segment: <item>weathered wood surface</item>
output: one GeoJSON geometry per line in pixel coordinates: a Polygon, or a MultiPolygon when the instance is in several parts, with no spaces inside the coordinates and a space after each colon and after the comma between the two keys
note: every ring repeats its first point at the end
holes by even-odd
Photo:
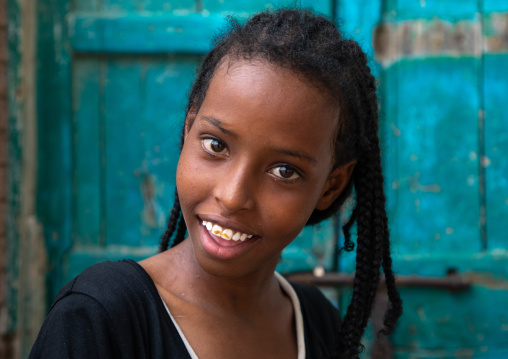
{"type": "MultiPolygon", "coordinates": [[[[301,6],[311,5],[332,18],[343,18],[342,29],[360,43],[370,56],[373,71],[380,79],[381,132],[395,270],[403,276],[443,277],[452,269],[472,283],[467,291],[452,293],[442,289],[403,288],[404,314],[399,327],[390,339],[392,356],[399,358],[455,357],[502,358],[508,355],[508,313],[501,304],[508,302],[508,246],[504,229],[508,204],[507,115],[504,109],[508,88],[508,50],[507,46],[508,4],[501,1],[374,0],[296,1],[301,6]]],[[[49,262],[47,282],[48,303],[64,283],[95,262],[131,257],[139,260],[154,253],[172,203],[179,134],[187,92],[200,56],[207,51],[211,37],[229,13],[244,18],[254,11],[286,5],[289,1],[89,0],[37,0],[37,91],[38,159],[36,216],[30,228],[40,228],[49,262]]],[[[305,230],[284,252],[279,271],[309,271],[321,266],[329,270],[334,265],[334,239],[340,235],[339,218],[305,230]]],[[[16,262],[29,242],[21,240],[19,226],[12,221],[10,261],[16,262]]],[[[346,275],[354,271],[354,254],[341,253],[337,265],[346,275]]],[[[27,149],[11,138],[12,159],[22,164],[21,150],[27,149]]],[[[342,310],[346,309],[351,290],[341,287],[337,300],[342,310]]],[[[19,298],[17,278],[23,278],[15,270],[9,298],[19,298]]],[[[11,315],[11,331],[24,324],[14,311],[11,315]]],[[[25,261],[40,249],[35,246],[25,253],[25,261]]],[[[17,128],[18,114],[11,114],[11,127],[17,128]]],[[[364,341],[369,349],[374,343],[371,333],[364,341]]],[[[27,276],[27,288],[39,285],[27,276]]],[[[20,187],[12,187],[18,196],[20,187]]],[[[20,67],[19,57],[13,60],[20,67]]]]}
{"type": "MultiPolygon", "coordinates": [[[[507,303],[508,246],[503,229],[508,213],[506,177],[507,163],[505,153],[508,142],[505,134],[508,123],[502,103],[507,97],[507,53],[506,40],[508,4],[500,1],[377,1],[379,18],[366,27],[362,10],[349,2],[350,11],[343,12],[346,22],[359,39],[368,39],[375,49],[374,57],[380,77],[383,156],[395,269],[400,275],[443,276],[450,270],[456,270],[473,284],[469,290],[456,294],[437,289],[401,288],[405,308],[401,323],[391,339],[394,358],[456,357],[461,358],[505,358],[508,354],[508,312],[500,303],[507,303]],[[357,25],[350,19],[356,16],[361,17],[357,25]]],[[[355,270],[353,255],[344,255],[341,262],[343,269],[348,272],[355,270]]],[[[351,292],[344,288],[340,301],[345,305],[351,292]]],[[[365,343],[373,344],[368,335],[365,343]]]]}

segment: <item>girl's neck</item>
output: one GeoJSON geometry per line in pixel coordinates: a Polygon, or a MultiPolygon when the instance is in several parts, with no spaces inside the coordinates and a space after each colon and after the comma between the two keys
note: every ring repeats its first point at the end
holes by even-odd
{"type": "Polygon", "coordinates": [[[186,240],[176,247],[158,255],[158,261],[156,278],[150,274],[158,286],[184,300],[213,310],[226,310],[241,316],[258,315],[262,309],[272,308],[285,300],[277,279],[274,275],[275,265],[265,267],[253,273],[236,278],[213,275],[205,271],[196,260],[190,240],[186,240]]]}

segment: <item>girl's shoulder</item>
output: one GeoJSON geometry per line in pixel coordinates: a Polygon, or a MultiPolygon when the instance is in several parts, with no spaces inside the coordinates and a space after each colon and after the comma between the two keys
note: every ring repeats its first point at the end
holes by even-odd
{"type": "Polygon", "coordinates": [[[106,307],[112,306],[115,307],[121,302],[131,301],[133,297],[140,296],[155,295],[157,291],[151,279],[141,266],[132,260],[128,259],[118,261],[109,261],[100,263],[89,267],[62,288],[56,298],[52,308],[60,301],[67,296],[74,294],[82,294],[94,299],[106,307]]]}
{"type": "Polygon", "coordinates": [[[187,358],[185,347],[165,310],[164,306],[152,281],[142,267],[132,260],[125,260],[116,262],[104,262],[88,268],[61,289],[45,320],[31,353],[30,358],[90,358],[94,357],[107,358],[121,357],[126,358],[143,357],[144,353],[153,353],[152,357],[164,357],[187,358]]]}

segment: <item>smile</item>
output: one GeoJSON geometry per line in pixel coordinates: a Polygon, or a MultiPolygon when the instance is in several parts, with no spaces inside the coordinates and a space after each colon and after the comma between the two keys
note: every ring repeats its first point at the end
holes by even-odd
{"type": "Polygon", "coordinates": [[[202,224],[209,232],[226,240],[240,241],[244,241],[253,237],[253,235],[244,233],[227,228],[224,228],[221,226],[212,222],[207,221],[203,221],[202,224]]]}

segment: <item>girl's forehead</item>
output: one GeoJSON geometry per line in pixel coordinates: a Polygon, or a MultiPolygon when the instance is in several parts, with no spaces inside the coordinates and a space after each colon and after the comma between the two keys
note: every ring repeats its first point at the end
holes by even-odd
{"type": "Polygon", "coordinates": [[[326,93],[296,74],[289,70],[262,60],[252,61],[239,60],[233,63],[223,63],[217,70],[211,81],[206,95],[198,114],[198,119],[220,121],[222,128],[234,131],[241,136],[243,134],[260,138],[267,143],[285,143],[292,147],[306,146],[313,151],[319,152],[319,156],[328,156],[333,145],[338,119],[338,108],[326,93]]]}
{"type": "Polygon", "coordinates": [[[225,91],[229,90],[238,95],[252,95],[259,96],[260,92],[264,92],[265,96],[260,96],[259,100],[270,102],[279,101],[281,105],[292,104],[292,101],[298,98],[307,102],[311,101],[322,106],[332,107],[337,112],[336,101],[330,96],[328,92],[314,83],[298,72],[292,70],[270,62],[261,58],[256,58],[248,60],[244,59],[236,59],[226,58],[219,66],[211,80],[206,96],[212,91],[225,91]]]}

